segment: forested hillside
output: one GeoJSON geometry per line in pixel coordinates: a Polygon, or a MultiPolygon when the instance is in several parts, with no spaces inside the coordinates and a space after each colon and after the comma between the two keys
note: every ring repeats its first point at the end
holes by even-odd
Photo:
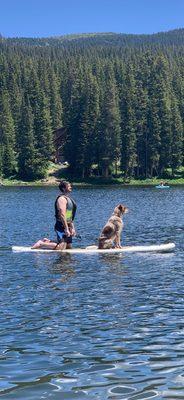
{"type": "Polygon", "coordinates": [[[74,176],[87,177],[94,171],[100,175],[120,171],[124,177],[143,177],[162,176],[166,168],[171,168],[173,174],[183,163],[184,91],[184,29],[150,35],[128,35],[108,33],[101,34],[71,35],[64,37],[37,39],[18,38],[10,39],[0,38],[0,176],[9,177],[16,174],[20,178],[30,180],[44,177],[49,162],[54,156],[53,130],[66,126],[67,136],[64,151],[65,158],[69,163],[71,172],[74,176]]]}

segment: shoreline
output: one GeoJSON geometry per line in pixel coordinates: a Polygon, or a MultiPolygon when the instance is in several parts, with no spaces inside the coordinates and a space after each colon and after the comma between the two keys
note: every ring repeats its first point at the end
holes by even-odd
{"type": "MultiPolygon", "coordinates": [[[[133,179],[128,182],[124,182],[119,179],[100,179],[82,180],[73,180],[69,179],[74,187],[90,187],[111,186],[134,187],[154,187],[160,184],[161,179],[155,179],[135,180],[133,179]]],[[[54,187],[58,185],[60,179],[43,179],[38,181],[30,181],[8,180],[4,180],[0,181],[0,187],[54,187]]],[[[167,185],[171,187],[178,186],[184,186],[184,178],[178,179],[167,179],[167,185]]]]}
{"type": "Polygon", "coordinates": [[[32,181],[25,181],[20,179],[16,179],[15,175],[9,178],[0,178],[0,187],[26,187],[30,186],[35,187],[53,187],[58,186],[58,184],[62,179],[70,181],[74,187],[90,187],[111,186],[134,187],[142,186],[143,187],[153,187],[159,185],[161,180],[170,186],[184,186],[184,167],[180,168],[177,172],[173,178],[165,176],[166,177],[159,177],[139,179],[127,179],[125,180],[122,176],[105,178],[100,176],[95,176],[88,178],[84,179],[76,177],[72,177],[69,173],[68,167],[64,165],[60,165],[50,162],[47,172],[45,177],[41,179],[32,181]]]}

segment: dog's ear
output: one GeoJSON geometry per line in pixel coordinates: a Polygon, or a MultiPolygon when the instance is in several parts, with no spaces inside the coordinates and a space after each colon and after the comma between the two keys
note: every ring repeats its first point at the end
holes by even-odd
{"type": "Polygon", "coordinates": [[[114,210],[114,214],[115,214],[120,217],[123,213],[123,206],[124,205],[120,204],[116,206],[114,210]]]}
{"type": "Polygon", "coordinates": [[[119,204],[118,207],[119,211],[123,214],[128,212],[128,208],[122,204],[119,204]]]}

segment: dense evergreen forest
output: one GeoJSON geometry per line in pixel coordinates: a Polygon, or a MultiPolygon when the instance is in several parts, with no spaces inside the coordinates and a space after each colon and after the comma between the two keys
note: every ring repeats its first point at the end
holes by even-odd
{"type": "Polygon", "coordinates": [[[121,173],[125,178],[133,177],[142,178],[157,176],[163,176],[165,170],[169,167],[173,174],[183,163],[184,93],[184,29],[150,35],[129,35],[108,33],[100,34],[72,35],[61,37],[40,39],[16,38],[7,39],[0,36],[0,176],[5,178],[14,175],[22,179],[32,180],[44,177],[50,160],[54,160],[54,130],[65,126],[67,133],[63,153],[70,166],[70,171],[73,176],[88,177],[92,174],[104,175],[121,173]]]}

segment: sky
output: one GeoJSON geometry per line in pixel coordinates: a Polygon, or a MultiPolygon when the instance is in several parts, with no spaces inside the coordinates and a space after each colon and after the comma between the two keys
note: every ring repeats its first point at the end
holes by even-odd
{"type": "Polygon", "coordinates": [[[108,32],[142,34],[150,34],[184,27],[184,0],[0,0],[0,32],[3,37],[42,37],[59,36],[69,34],[108,32]]]}

